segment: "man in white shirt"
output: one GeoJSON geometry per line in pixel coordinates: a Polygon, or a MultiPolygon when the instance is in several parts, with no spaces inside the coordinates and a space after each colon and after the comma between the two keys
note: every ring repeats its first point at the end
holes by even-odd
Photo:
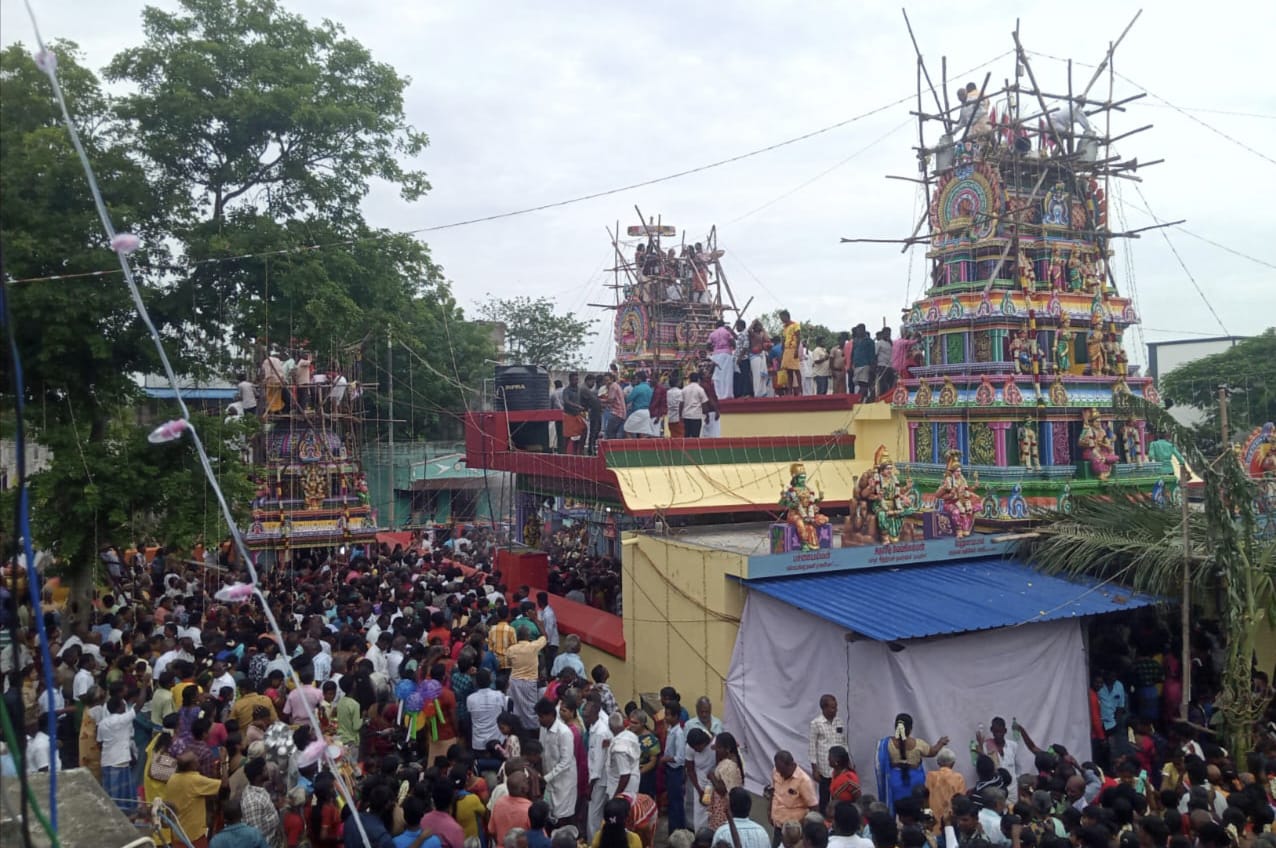
{"type": "Polygon", "coordinates": [[[581,714],[588,731],[588,777],[590,788],[587,822],[586,839],[592,839],[593,834],[598,832],[602,824],[603,808],[607,800],[609,747],[613,738],[608,717],[603,715],[601,709],[601,697],[595,696],[586,700],[581,714]]]}
{"type": "Polygon", "coordinates": [[[476,690],[466,698],[466,705],[471,721],[471,745],[476,754],[481,757],[489,741],[503,742],[505,736],[500,731],[497,723],[499,715],[507,709],[508,699],[500,692],[491,688],[491,672],[487,669],[480,669],[475,676],[476,690]]]}
{"type": "MultiPolygon", "coordinates": [[[[853,801],[841,801],[834,806],[833,823],[833,828],[828,841],[828,848],[874,848],[873,841],[859,834],[862,828],[862,820],[859,808],[853,801]]],[[[952,846],[957,842],[954,838],[952,846]]]]}
{"type": "Polygon", "coordinates": [[[233,674],[231,674],[225,661],[218,660],[213,662],[212,671],[214,678],[210,685],[210,693],[214,696],[219,696],[223,688],[229,688],[232,693],[232,699],[236,697],[237,689],[237,684],[233,674]]]}
{"type": "Polygon", "coordinates": [[[546,638],[546,646],[542,655],[546,664],[546,670],[552,669],[554,661],[559,649],[560,637],[555,610],[549,605],[549,597],[547,592],[541,591],[537,593],[536,598],[543,634],[546,638]]]}
{"type": "Polygon", "coordinates": [[[683,392],[681,380],[677,375],[672,375],[670,380],[666,395],[666,401],[667,409],[666,420],[669,427],[669,433],[671,437],[682,432],[681,424],[682,420],[683,392]],[[680,426],[675,429],[675,424],[680,426]]]}
{"type": "Polygon", "coordinates": [[[708,414],[709,396],[700,383],[700,375],[697,371],[688,376],[688,383],[683,389],[681,395],[681,417],[683,422],[685,436],[689,438],[697,438],[701,436],[705,418],[708,414]]]}
{"type": "Polygon", "coordinates": [[[1006,805],[1006,791],[994,786],[984,788],[980,791],[984,804],[978,815],[979,823],[988,841],[994,846],[1010,846],[1010,839],[1002,832],[1001,821],[1006,805]]]}
{"type": "Polygon", "coordinates": [[[385,654],[387,675],[392,685],[396,684],[399,679],[399,670],[405,658],[404,649],[407,643],[406,637],[400,636],[395,636],[392,641],[391,650],[385,654]]]}
{"type": "Polygon", "coordinates": [[[550,818],[556,822],[567,822],[574,816],[577,797],[577,781],[573,734],[559,717],[557,704],[543,697],[536,703],[535,710],[539,725],[545,788],[544,799],[550,807],[550,818]]]}
{"type": "Polygon", "coordinates": [[[95,685],[94,672],[96,668],[96,659],[90,654],[83,654],[80,660],[79,667],[73,679],[72,692],[74,700],[79,700],[95,685]]]}
{"type": "Polygon", "coordinates": [[[136,784],[131,767],[134,711],[122,698],[112,698],[98,720],[97,739],[101,747],[102,787],[125,815],[131,813],[136,803],[136,784]]]}
{"type": "Polygon", "coordinates": [[[837,717],[838,705],[836,698],[829,693],[820,697],[819,703],[821,714],[811,721],[810,728],[808,750],[811,767],[811,776],[818,784],[821,811],[826,810],[828,805],[832,771],[828,761],[829,750],[835,746],[846,747],[846,743],[844,723],[837,717]]]}
{"type": "Polygon", "coordinates": [[[994,765],[998,768],[1005,768],[1012,776],[1020,774],[1017,763],[1019,745],[1015,740],[1007,737],[1007,726],[1004,718],[998,716],[993,718],[989,726],[991,737],[984,737],[981,731],[977,731],[976,737],[984,752],[993,759],[994,765]]]}
{"type": "Polygon", "coordinates": [[[56,745],[51,745],[49,737],[45,732],[43,724],[35,721],[28,721],[27,726],[26,764],[28,773],[48,772],[51,768],[56,771],[61,770],[56,745]]]}
{"type": "Polygon", "coordinates": [[[375,672],[389,678],[387,653],[392,642],[391,634],[382,630],[377,636],[375,642],[365,654],[365,658],[372,662],[375,672]]]}
{"type": "Polygon", "coordinates": [[[157,679],[168,667],[175,660],[194,662],[193,645],[186,641],[180,641],[178,645],[160,655],[156,661],[152,671],[153,678],[157,679]]]}
{"type": "Polygon", "coordinates": [[[254,383],[248,379],[246,373],[241,373],[237,375],[237,386],[240,396],[240,406],[244,415],[256,415],[257,409],[257,405],[256,388],[254,383]]]}
{"type": "Polygon", "coordinates": [[[622,794],[637,796],[640,777],[641,746],[637,735],[631,730],[623,714],[617,710],[609,717],[609,727],[614,735],[608,753],[607,780],[607,797],[612,798],[622,794]]]}

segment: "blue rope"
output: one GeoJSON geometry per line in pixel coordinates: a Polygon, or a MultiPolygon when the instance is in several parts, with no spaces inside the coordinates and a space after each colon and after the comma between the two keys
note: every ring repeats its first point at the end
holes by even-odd
{"type": "MultiPolygon", "coordinates": [[[[25,387],[21,360],[11,322],[5,284],[0,281],[0,318],[6,327],[13,372],[16,426],[15,430],[16,458],[19,491],[17,508],[19,526],[14,529],[20,534],[26,564],[28,585],[32,603],[33,618],[37,628],[47,703],[47,727],[52,755],[56,758],[57,718],[54,696],[55,685],[49,641],[41,611],[40,591],[32,544],[29,510],[29,491],[26,479],[25,446],[25,387]]],[[[55,833],[58,827],[57,798],[57,763],[52,763],[49,772],[49,824],[55,833]]],[[[14,644],[15,663],[21,646],[14,644]]]]}

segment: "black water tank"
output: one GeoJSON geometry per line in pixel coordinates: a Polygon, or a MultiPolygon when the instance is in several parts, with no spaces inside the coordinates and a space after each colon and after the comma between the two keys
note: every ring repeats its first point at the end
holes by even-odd
{"type": "MultiPolygon", "coordinates": [[[[550,408],[548,369],[535,365],[497,366],[495,370],[495,411],[505,412],[545,410],[550,408]]],[[[546,452],[550,449],[549,440],[550,422],[539,421],[535,422],[511,422],[509,426],[511,442],[516,449],[529,451],[546,452]]]]}
{"type": "Polygon", "coordinates": [[[541,410],[550,408],[549,394],[550,390],[548,369],[535,365],[496,366],[495,373],[496,411],[516,411],[541,410]]]}

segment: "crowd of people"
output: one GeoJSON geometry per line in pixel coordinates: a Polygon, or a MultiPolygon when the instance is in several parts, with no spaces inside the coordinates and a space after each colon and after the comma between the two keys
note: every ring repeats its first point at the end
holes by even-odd
{"type": "Polygon", "coordinates": [[[804,335],[803,328],[786,310],[777,313],[782,326],[773,336],[758,318],[748,325],[741,318],[731,327],[721,321],[709,335],[706,347],[714,367],[712,380],[718,398],[819,395],[855,393],[865,402],[888,398],[898,378],[908,376],[908,368],[921,363],[921,351],[906,329],[899,339],[892,339],[892,329],[884,327],[871,337],[864,324],[857,324],[849,333],[804,335]]]}
{"type": "Polygon", "coordinates": [[[680,370],[623,372],[615,365],[603,375],[569,373],[566,384],[557,379],[551,391],[550,406],[563,412],[563,420],[556,424],[556,448],[560,453],[596,455],[598,439],[682,437],[713,437],[721,434],[721,401],[738,397],[771,397],[854,393],[867,402],[888,399],[897,381],[923,360],[917,342],[907,331],[897,340],[888,326],[871,336],[863,323],[835,337],[804,339],[801,325],[782,310],[780,334],[772,338],[759,319],[749,324],[740,319],[731,327],[721,320],[709,334],[699,366],[687,374],[680,370]]]}
{"type": "MultiPolygon", "coordinates": [[[[612,689],[606,665],[586,665],[578,635],[562,633],[548,593],[507,585],[485,560],[410,547],[273,569],[260,586],[282,631],[278,638],[256,597],[234,592],[237,574],[158,553],[155,560],[106,550],[112,578],[78,627],[47,585],[38,611],[7,593],[4,622],[19,632],[3,653],[5,713],[26,733],[0,757],[5,774],[82,766],[92,771],[122,812],[150,820],[158,839],[204,848],[361,846],[380,848],[571,848],[650,848],[658,838],[673,846],[856,848],[1249,848],[1272,845],[1276,742],[1267,737],[1257,751],[1228,754],[1208,731],[1213,711],[1209,694],[1219,640],[1203,627],[1192,648],[1201,691],[1185,724],[1171,708],[1182,694],[1173,645],[1154,619],[1138,619],[1129,633],[1093,635],[1108,660],[1091,689],[1093,749],[1084,753],[1033,741],[1028,724],[996,717],[970,741],[975,781],[963,777],[947,737],[925,742],[905,713],[879,742],[877,763],[856,764],[848,752],[845,718],[831,693],[812,706],[806,751],[774,751],[767,774],[749,775],[751,785],[767,787],[760,802],[747,791],[740,741],[704,695],[685,700],[673,686],[661,690],[658,703],[639,703],[612,689]],[[56,660],[52,697],[59,732],[52,740],[43,732],[48,696],[38,663],[34,616],[42,616],[56,660]]],[[[556,569],[551,578],[568,597],[581,591],[571,570],[556,569]]]]}

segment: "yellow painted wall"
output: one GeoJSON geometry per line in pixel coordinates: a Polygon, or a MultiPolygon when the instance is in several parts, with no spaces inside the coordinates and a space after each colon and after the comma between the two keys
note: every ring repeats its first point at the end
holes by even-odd
{"type": "Polygon", "coordinates": [[[857,460],[870,461],[879,445],[885,445],[896,461],[908,461],[907,426],[904,417],[885,403],[860,404],[849,411],[805,412],[785,411],[782,405],[774,412],[750,412],[730,413],[722,416],[722,437],[796,436],[819,436],[844,431],[855,436],[857,460]]]}
{"type": "Polygon", "coordinates": [[[690,705],[696,697],[707,694],[716,706],[721,703],[744,600],[744,587],[726,576],[745,574],[746,556],[683,543],[675,539],[630,533],[624,537],[622,559],[624,622],[627,658],[624,662],[590,649],[581,652],[588,668],[600,661],[611,671],[611,686],[618,700],[636,699],[642,693],[654,693],[664,686],[673,685],[690,705]]]}
{"type": "Polygon", "coordinates": [[[721,420],[721,436],[728,437],[790,436],[801,435],[826,435],[848,428],[855,410],[805,411],[798,413],[784,409],[783,404],[776,404],[779,408],[774,412],[732,412],[724,414],[721,420]]]}

